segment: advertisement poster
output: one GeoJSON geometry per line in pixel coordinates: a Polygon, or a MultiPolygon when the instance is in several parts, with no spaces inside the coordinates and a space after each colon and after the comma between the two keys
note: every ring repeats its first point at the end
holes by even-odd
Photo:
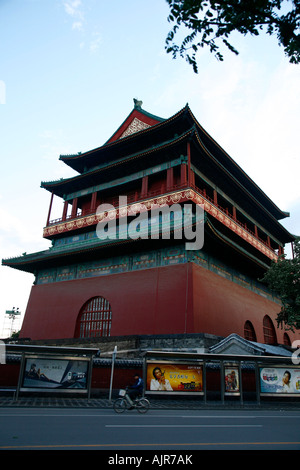
{"type": "Polygon", "coordinates": [[[260,368],[260,389],[261,393],[272,394],[281,394],[285,395],[287,394],[300,395],[300,368],[272,367],[266,368],[260,368]]]}
{"type": "Polygon", "coordinates": [[[188,393],[203,392],[203,366],[201,365],[187,364],[150,362],[152,363],[147,363],[147,368],[146,391],[151,392],[165,392],[188,393]]]}
{"type": "Polygon", "coordinates": [[[224,370],[225,378],[225,394],[228,395],[236,395],[240,394],[239,374],[239,370],[237,366],[225,366],[224,370]]]}
{"type": "Polygon", "coordinates": [[[70,389],[87,390],[88,362],[84,360],[70,359],[35,358],[26,358],[22,387],[28,388],[60,390],[59,389],[65,390],[70,389]]]}

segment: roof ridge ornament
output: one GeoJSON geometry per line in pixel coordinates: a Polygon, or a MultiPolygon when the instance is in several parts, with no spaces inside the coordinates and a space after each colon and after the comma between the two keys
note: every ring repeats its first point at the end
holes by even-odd
{"type": "Polygon", "coordinates": [[[142,101],[135,98],[133,98],[134,104],[134,108],[141,108],[143,103],[142,101]]]}

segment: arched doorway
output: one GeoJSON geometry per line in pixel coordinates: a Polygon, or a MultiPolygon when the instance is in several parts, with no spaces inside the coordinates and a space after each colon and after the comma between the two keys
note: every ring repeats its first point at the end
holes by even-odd
{"type": "Polygon", "coordinates": [[[100,297],[94,297],[90,299],[84,304],[79,313],[76,324],[75,331],[75,338],[87,338],[104,337],[110,336],[111,325],[112,319],[112,314],[111,307],[109,301],[104,298],[99,296],[100,297]]]}

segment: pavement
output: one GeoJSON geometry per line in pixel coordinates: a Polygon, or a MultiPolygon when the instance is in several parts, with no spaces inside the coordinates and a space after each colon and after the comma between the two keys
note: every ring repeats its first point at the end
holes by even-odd
{"type": "MultiPolygon", "coordinates": [[[[248,409],[257,410],[300,410],[300,401],[292,401],[288,400],[280,401],[252,401],[244,401],[241,403],[240,399],[231,400],[225,399],[223,403],[221,400],[212,401],[208,400],[204,403],[203,397],[196,399],[191,397],[187,398],[169,398],[165,397],[161,398],[148,397],[151,409],[196,409],[200,410],[213,409],[225,409],[236,410],[240,409],[244,410],[248,409]]],[[[50,408],[83,408],[106,409],[112,409],[114,400],[118,397],[114,397],[110,400],[105,397],[91,397],[91,398],[40,396],[19,396],[17,400],[12,396],[0,396],[0,408],[18,407],[19,408],[35,407],[50,408]]]]}

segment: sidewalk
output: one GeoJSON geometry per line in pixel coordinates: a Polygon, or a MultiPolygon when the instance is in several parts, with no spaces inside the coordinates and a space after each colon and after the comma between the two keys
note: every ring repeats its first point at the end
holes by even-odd
{"type": "MultiPolygon", "coordinates": [[[[231,401],[227,400],[223,403],[220,401],[208,401],[205,403],[200,399],[162,399],[150,397],[151,409],[155,410],[162,409],[187,409],[208,410],[216,409],[245,410],[249,409],[254,410],[300,410],[300,401],[265,401],[258,403],[254,401],[250,402],[231,401]]],[[[92,398],[60,397],[22,396],[16,400],[11,396],[0,396],[0,408],[15,407],[23,408],[28,407],[32,408],[36,407],[51,408],[83,408],[106,409],[112,409],[115,397],[110,402],[108,398],[92,398]]]]}

